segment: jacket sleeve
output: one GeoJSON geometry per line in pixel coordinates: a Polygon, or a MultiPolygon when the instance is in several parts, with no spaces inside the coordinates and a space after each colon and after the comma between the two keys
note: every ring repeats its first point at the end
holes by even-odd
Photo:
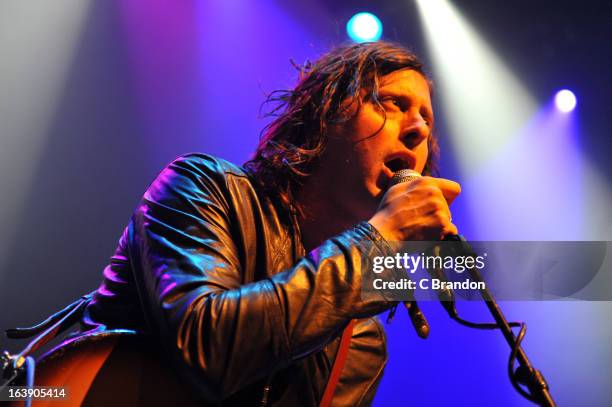
{"type": "Polygon", "coordinates": [[[232,236],[232,223],[223,174],[215,160],[200,157],[196,159],[182,157],[170,164],[150,186],[134,214],[130,227],[129,250],[138,290],[149,321],[165,343],[181,360],[179,368],[198,377],[198,384],[208,399],[220,400],[302,357],[319,350],[352,319],[375,315],[388,308],[388,302],[362,300],[360,293],[363,255],[367,251],[385,252],[380,236],[369,224],[363,223],[325,242],[290,268],[267,279],[242,285],[241,266],[232,236]],[[203,165],[201,160],[211,160],[203,165]]]}

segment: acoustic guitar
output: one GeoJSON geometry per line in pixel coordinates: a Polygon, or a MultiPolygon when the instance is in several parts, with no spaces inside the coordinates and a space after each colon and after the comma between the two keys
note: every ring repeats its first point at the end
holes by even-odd
{"type": "MultiPolygon", "coordinates": [[[[170,363],[160,356],[160,348],[146,338],[133,334],[112,334],[104,333],[84,337],[63,345],[44,356],[36,365],[35,386],[48,386],[65,388],[67,395],[63,398],[39,398],[32,401],[32,407],[44,407],[109,406],[115,407],[132,406],[201,406],[192,389],[181,381],[170,363]]],[[[24,406],[24,400],[7,404],[11,406],[24,406]]]]}

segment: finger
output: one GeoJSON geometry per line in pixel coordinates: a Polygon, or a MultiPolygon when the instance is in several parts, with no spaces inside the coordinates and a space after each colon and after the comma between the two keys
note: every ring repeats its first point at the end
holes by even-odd
{"type": "Polygon", "coordinates": [[[456,197],[461,193],[461,186],[456,182],[447,179],[441,178],[435,178],[429,177],[432,181],[441,191],[445,199],[449,205],[453,202],[456,197]]]}
{"type": "Polygon", "coordinates": [[[443,238],[450,235],[458,235],[458,229],[454,224],[449,222],[449,223],[444,226],[442,230],[442,234],[441,239],[445,239],[443,238]]]}
{"type": "Polygon", "coordinates": [[[391,198],[397,195],[404,194],[409,187],[407,186],[411,183],[409,182],[404,182],[396,184],[395,184],[391,186],[386,190],[385,195],[387,198],[391,198]]]}

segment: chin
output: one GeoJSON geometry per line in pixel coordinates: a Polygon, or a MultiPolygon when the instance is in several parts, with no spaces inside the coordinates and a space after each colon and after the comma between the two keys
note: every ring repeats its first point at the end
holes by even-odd
{"type": "Polygon", "coordinates": [[[375,210],[378,206],[379,203],[386,191],[386,189],[382,188],[376,183],[377,184],[366,185],[366,189],[367,199],[372,202],[373,205],[376,205],[374,209],[375,210]]]}
{"type": "Polygon", "coordinates": [[[386,190],[380,188],[376,188],[376,190],[375,191],[371,191],[370,195],[375,201],[380,202],[386,191],[386,190]]]}
{"type": "Polygon", "coordinates": [[[367,186],[368,191],[372,197],[376,198],[376,199],[380,200],[388,188],[389,181],[389,177],[385,174],[381,172],[379,176],[377,177],[376,181],[367,186]]]}

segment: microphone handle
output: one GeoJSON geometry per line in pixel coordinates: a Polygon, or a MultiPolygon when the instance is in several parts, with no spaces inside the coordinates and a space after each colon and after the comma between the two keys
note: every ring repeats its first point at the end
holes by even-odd
{"type": "MultiPolygon", "coordinates": [[[[413,326],[418,336],[424,339],[428,337],[430,330],[428,322],[424,315],[418,306],[416,300],[402,302],[407,310],[413,326]]],[[[400,170],[395,173],[390,181],[390,186],[405,182],[409,182],[421,176],[421,174],[413,170],[409,170],[400,170]]],[[[449,304],[454,310],[454,295],[452,298],[453,302],[444,301],[440,300],[444,307],[448,309],[446,304],[449,304]]],[[[450,294],[452,297],[452,292],[450,294]]]]}

